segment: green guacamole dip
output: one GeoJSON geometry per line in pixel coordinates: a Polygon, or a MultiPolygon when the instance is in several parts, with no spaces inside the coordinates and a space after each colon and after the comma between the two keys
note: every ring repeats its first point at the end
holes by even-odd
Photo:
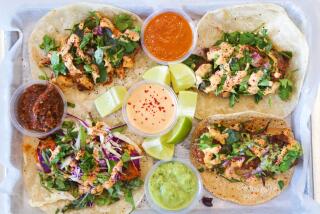
{"type": "Polygon", "coordinates": [[[157,169],[153,173],[150,178],[148,185],[151,197],[157,205],[164,209],[171,210],[179,210],[187,207],[192,201],[196,195],[198,188],[198,184],[197,177],[193,171],[189,167],[184,164],[180,162],[175,161],[171,161],[159,165],[157,169]]]}

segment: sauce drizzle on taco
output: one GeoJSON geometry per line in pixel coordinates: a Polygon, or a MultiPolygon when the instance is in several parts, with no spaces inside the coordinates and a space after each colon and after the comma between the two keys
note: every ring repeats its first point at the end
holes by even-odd
{"type": "Polygon", "coordinates": [[[295,165],[302,154],[302,150],[299,143],[292,137],[292,133],[290,129],[285,129],[277,133],[268,132],[268,123],[259,130],[252,131],[243,122],[237,122],[225,125],[217,122],[206,126],[201,135],[195,140],[196,146],[193,154],[197,160],[208,170],[213,171],[231,182],[247,182],[254,177],[263,179],[267,178],[271,178],[278,174],[288,171],[291,167],[295,165]]]}
{"type": "Polygon", "coordinates": [[[254,97],[257,104],[264,96],[277,93],[281,100],[285,101],[289,99],[292,92],[292,83],[288,77],[290,73],[288,70],[289,62],[292,57],[292,52],[288,51],[279,51],[273,45],[267,34],[267,29],[263,28],[257,32],[240,32],[236,31],[230,33],[224,32],[222,38],[212,46],[204,50],[205,57],[194,55],[188,58],[184,63],[195,69],[195,73],[197,81],[197,88],[206,93],[225,98],[229,98],[229,104],[232,108],[240,98],[240,95],[249,95],[254,97]]]}
{"type": "Polygon", "coordinates": [[[98,12],[94,11],[89,13],[88,17],[79,23],[75,24],[72,28],[68,37],[63,40],[60,44],[53,38],[49,35],[44,35],[42,44],[39,47],[44,50],[45,56],[38,63],[40,67],[50,67],[53,73],[51,78],[59,85],[65,87],[77,86],[79,90],[93,90],[94,86],[99,83],[107,84],[112,82],[113,75],[121,79],[125,78],[127,69],[133,68],[134,64],[134,57],[138,50],[140,38],[140,30],[134,23],[130,15],[123,13],[114,16],[112,20],[98,12]]]}
{"type": "Polygon", "coordinates": [[[102,122],[98,122],[88,126],[67,120],[63,122],[62,129],[53,135],[45,139],[40,140],[36,150],[36,157],[40,170],[39,175],[42,186],[49,190],[67,191],[75,198],[70,203],[57,210],[63,212],[75,209],[82,209],[87,207],[109,205],[119,200],[123,195],[127,202],[131,203],[133,208],[135,207],[134,201],[132,197],[132,191],[142,186],[143,182],[140,178],[141,174],[140,165],[140,159],[143,157],[140,149],[135,143],[125,141],[121,134],[111,134],[107,126],[102,122]]]}

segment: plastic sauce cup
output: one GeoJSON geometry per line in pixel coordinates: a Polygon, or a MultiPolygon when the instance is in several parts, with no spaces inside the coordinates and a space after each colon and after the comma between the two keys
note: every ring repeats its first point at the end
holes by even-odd
{"type": "Polygon", "coordinates": [[[147,56],[158,63],[161,64],[165,65],[178,63],[183,61],[189,57],[192,53],[196,46],[198,36],[197,31],[190,16],[185,13],[182,9],[162,9],[154,12],[146,18],[142,27],[141,36],[141,41],[142,47],[147,56]],[[150,52],[146,46],[145,42],[144,41],[144,36],[145,30],[151,20],[155,17],[161,14],[166,12],[170,12],[175,13],[183,17],[188,23],[191,29],[192,33],[192,43],[187,53],[185,54],[180,58],[176,60],[172,61],[167,61],[159,59],[150,52]]]}
{"type": "Polygon", "coordinates": [[[67,103],[64,97],[63,93],[60,88],[53,84],[46,81],[42,81],[41,80],[37,81],[32,81],[25,84],[23,84],[16,89],[11,98],[10,105],[10,118],[12,123],[17,130],[23,134],[32,137],[42,138],[47,136],[51,134],[60,129],[67,112],[67,103]],[[60,123],[54,128],[46,132],[42,132],[28,129],[23,126],[20,122],[18,118],[17,107],[19,99],[26,89],[35,84],[40,84],[44,85],[51,84],[53,85],[60,95],[63,101],[64,105],[64,110],[60,123]]]}
{"type": "Polygon", "coordinates": [[[129,129],[138,135],[145,137],[158,137],[165,134],[171,130],[175,124],[177,120],[178,110],[178,102],[177,97],[172,88],[164,84],[152,81],[148,81],[144,80],[134,84],[128,91],[128,92],[124,100],[122,108],[122,113],[124,121],[126,122],[129,129]],[[128,101],[133,93],[134,92],[141,86],[145,85],[149,85],[148,84],[154,85],[158,85],[165,89],[168,93],[169,95],[172,99],[174,107],[174,112],[170,122],[169,123],[166,128],[163,129],[156,133],[149,133],[140,129],[131,123],[129,117],[127,110],[128,105],[128,101]]]}
{"type": "Polygon", "coordinates": [[[173,158],[172,160],[168,161],[160,161],[155,164],[149,171],[146,177],[144,187],[145,192],[148,203],[151,207],[153,209],[157,212],[159,213],[174,214],[179,214],[188,213],[198,204],[200,199],[201,199],[202,195],[203,188],[202,181],[201,177],[197,169],[190,163],[184,160],[180,159],[173,158]],[[150,192],[149,184],[151,176],[152,176],[155,171],[159,166],[169,162],[176,162],[181,163],[183,164],[193,172],[197,179],[197,187],[198,189],[189,205],[179,210],[171,210],[165,209],[160,206],[154,201],[150,192]]]}

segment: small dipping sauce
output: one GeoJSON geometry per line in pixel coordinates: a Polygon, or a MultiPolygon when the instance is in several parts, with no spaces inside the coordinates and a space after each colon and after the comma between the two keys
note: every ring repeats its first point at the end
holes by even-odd
{"type": "Polygon", "coordinates": [[[58,128],[62,122],[65,112],[65,108],[66,104],[63,97],[62,92],[54,85],[50,83],[42,82],[39,82],[31,84],[23,85],[17,89],[12,98],[11,103],[11,118],[16,128],[20,130],[24,134],[33,136],[40,137],[50,134],[58,128]]]}
{"type": "Polygon", "coordinates": [[[154,209],[156,204],[156,206],[167,211],[179,211],[187,209],[187,208],[192,209],[192,204],[198,203],[198,198],[200,197],[202,188],[201,181],[198,174],[194,168],[183,162],[175,160],[172,161],[160,162],[154,166],[153,170],[148,174],[146,186],[147,196],[148,201],[154,209]]]}
{"type": "Polygon", "coordinates": [[[195,34],[192,27],[191,23],[191,19],[184,13],[172,10],[166,11],[160,11],[153,14],[147,18],[144,25],[142,33],[142,44],[145,51],[149,56],[160,63],[173,62],[177,62],[183,60],[191,54],[191,50],[195,43],[195,34]]]}
{"type": "Polygon", "coordinates": [[[123,115],[125,120],[130,128],[138,134],[144,136],[154,136],[161,135],[169,131],[176,121],[177,107],[177,99],[175,94],[172,89],[165,85],[158,83],[146,81],[141,81],[131,88],[128,93],[126,100],[123,106],[123,115]]]}

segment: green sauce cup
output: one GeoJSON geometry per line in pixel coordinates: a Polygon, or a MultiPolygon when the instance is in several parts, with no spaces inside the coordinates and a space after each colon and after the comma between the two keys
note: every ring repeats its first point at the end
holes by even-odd
{"type": "Polygon", "coordinates": [[[155,164],[151,169],[148,174],[146,178],[145,186],[146,196],[148,202],[152,209],[159,213],[169,213],[167,214],[176,213],[174,214],[188,213],[198,204],[202,194],[203,187],[201,177],[199,173],[192,164],[184,160],[178,159],[173,159],[169,161],[160,161],[155,164]]]}

